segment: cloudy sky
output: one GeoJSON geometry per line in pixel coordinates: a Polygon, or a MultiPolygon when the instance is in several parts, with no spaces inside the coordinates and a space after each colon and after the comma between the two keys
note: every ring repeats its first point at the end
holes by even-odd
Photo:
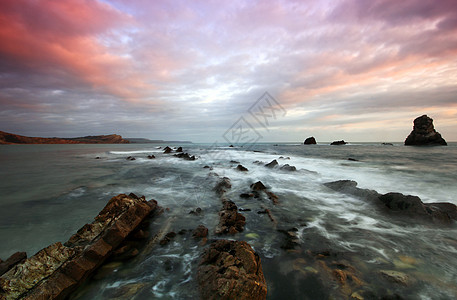
{"type": "Polygon", "coordinates": [[[129,137],[191,140],[195,142],[223,141],[223,135],[241,120],[256,129],[264,141],[301,141],[312,134],[319,142],[343,139],[350,141],[403,141],[412,129],[412,120],[425,113],[434,119],[435,127],[448,141],[457,141],[457,0],[361,0],[277,1],[63,0],[0,0],[0,130],[24,135],[68,137],[116,133],[129,137]],[[262,103],[265,91],[271,94],[268,124],[260,122],[253,110],[262,103]]]}

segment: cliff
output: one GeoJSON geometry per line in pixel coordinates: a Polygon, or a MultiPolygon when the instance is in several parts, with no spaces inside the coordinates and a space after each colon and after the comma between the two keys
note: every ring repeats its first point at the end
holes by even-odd
{"type": "Polygon", "coordinates": [[[53,137],[55,138],[32,137],[23,136],[5,132],[0,131],[0,144],[112,144],[129,143],[129,141],[122,138],[122,136],[114,134],[108,135],[90,136],[71,138],[61,138],[53,137]]]}

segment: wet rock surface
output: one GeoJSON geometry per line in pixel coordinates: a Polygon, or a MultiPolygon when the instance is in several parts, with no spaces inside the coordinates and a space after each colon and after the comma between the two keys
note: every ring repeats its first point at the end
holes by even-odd
{"type": "Polygon", "coordinates": [[[137,197],[133,194],[129,195],[121,194],[112,198],[91,224],[86,224],[64,244],[58,242],[41,250],[31,257],[16,265],[0,277],[0,299],[15,299],[19,298],[32,299],[63,299],[96,270],[103,262],[140,223],[147,216],[158,206],[154,200],[147,201],[142,197],[137,197]]]}
{"type": "Polygon", "coordinates": [[[235,234],[244,230],[245,220],[244,216],[238,212],[238,208],[234,202],[229,200],[223,201],[223,206],[219,213],[220,218],[220,222],[216,228],[216,234],[235,234]]]}
{"type": "Polygon", "coordinates": [[[438,224],[449,225],[457,221],[457,206],[451,203],[423,203],[419,197],[410,195],[404,195],[400,193],[388,193],[383,195],[373,190],[357,188],[357,182],[349,180],[341,180],[339,181],[325,183],[324,185],[336,191],[372,201],[379,206],[384,209],[389,213],[398,215],[402,217],[406,217],[415,218],[420,221],[432,222],[438,224]]]}
{"type": "Polygon", "coordinates": [[[9,258],[4,261],[3,262],[0,258],[0,275],[4,274],[6,272],[12,268],[19,263],[20,263],[26,259],[27,258],[27,254],[24,252],[17,252],[13,254],[9,257],[9,258]]]}
{"type": "Polygon", "coordinates": [[[218,240],[210,245],[203,255],[198,268],[198,279],[200,294],[202,299],[253,299],[255,300],[266,299],[267,291],[266,282],[262,270],[261,261],[259,257],[247,243],[243,241],[238,241],[218,240]]]}
{"type": "Polygon", "coordinates": [[[249,170],[247,168],[240,164],[235,168],[239,171],[246,172],[249,170]]]}
{"type": "Polygon", "coordinates": [[[426,115],[422,115],[414,120],[414,125],[412,131],[406,139],[404,144],[412,146],[419,146],[428,145],[432,146],[443,145],[443,146],[447,145],[446,141],[442,138],[441,134],[436,131],[433,124],[433,119],[426,115]]]}

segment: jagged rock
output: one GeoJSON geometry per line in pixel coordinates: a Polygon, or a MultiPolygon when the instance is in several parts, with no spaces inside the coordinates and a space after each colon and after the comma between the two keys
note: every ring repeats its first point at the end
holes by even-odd
{"type": "Polygon", "coordinates": [[[187,153],[181,153],[183,152],[176,154],[173,156],[180,158],[182,158],[186,160],[190,160],[192,161],[196,160],[195,156],[193,155],[191,156],[187,153]]]}
{"type": "Polygon", "coordinates": [[[245,217],[239,213],[236,204],[231,201],[227,200],[223,202],[223,207],[219,213],[220,221],[215,230],[216,234],[235,234],[244,230],[245,221],[245,217]]]}
{"type": "Polygon", "coordinates": [[[418,146],[425,145],[447,145],[446,141],[442,138],[441,134],[436,131],[433,124],[433,119],[428,117],[427,115],[422,115],[414,120],[414,125],[412,131],[406,139],[404,145],[414,145],[418,146]]]}
{"type": "Polygon", "coordinates": [[[250,186],[253,191],[261,191],[266,189],[266,188],[261,181],[259,181],[255,183],[250,186]]]}
{"type": "Polygon", "coordinates": [[[148,155],[147,158],[149,159],[153,159],[156,157],[153,155],[148,155]]]}
{"type": "Polygon", "coordinates": [[[267,285],[262,270],[261,261],[259,257],[247,243],[243,241],[239,241],[217,240],[204,252],[198,268],[198,279],[200,294],[202,299],[250,299],[257,300],[266,299],[267,291],[267,285]]]}
{"type": "Polygon", "coordinates": [[[246,172],[247,170],[248,172],[248,169],[240,164],[239,164],[236,169],[240,171],[246,172]]]}
{"type": "Polygon", "coordinates": [[[26,259],[28,257],[27,256],[26,252],[17,252],[13,254],[10,257],[4,261],[0,260],[0,275],[4,274],[6,272],[19,263],[20,263],[26,259]]]}
{"type": "Polygon", "coordinates": [[[192,236],[195,238],[206,238],[208,235],[208,228],[203,225],[199,225],[193,232],[192,236]]]}
{"type": "Polygon", "coordinates": [[[226,177],[223,177],[216,185],[214,189],[215,190],[217,195],[220,196],[221,196],[229,189],[231,189],[231,186],[230,179],[226,177]]]}
{"type": "Polygon", "coordinates": [[[177,152],[183,152],[183,151],[182,147],[178,147],[176,151],[177,152]]]}
{"type": "Polygon", "coordinates": [[[278,165],[278,163],[276,159],[267,164],[265,166],[269,168],[272,168],[278,165]]]}
{"type": "Polygon", "coordinates": [[[304,144],[306,145],[317,144],[317,143],[314,137],[309,137],[305,139],[304,144]]]}
{"type": "Polygon", "coordinates": [[[63,245],[59,242],[45,248],[23,262],[15,266],[0,277],[0,299],[14,299],[18,298],[33,299],[64,299],[93,272],[100,266],[103,262],[140,223],[147,216],[158,206],[154,200],[147,202],[144,197],[136,198],[121,194],[112,198],[91,224],[86,224],[63,245]]]}
{"type": "Polygon", "coordinates": [[[166,148],[165,146],[163,153],[166,154],[173,152],[172,151],[172,149],[171,148],[167,146],[166,148]]]}
{"type": "Polygon", "coordinates": [[[297,170],[295,166],[292,166],[288,164],[284,164],[284,165],[280,167],[280,170],[289,171],[295,171],[297,170]]]}
{"type": "Polygon", "coordinates": [[[343,140],[339,140],[341,141],[334,141],[329,145],[345,145],[348,143],[343,140]]]}

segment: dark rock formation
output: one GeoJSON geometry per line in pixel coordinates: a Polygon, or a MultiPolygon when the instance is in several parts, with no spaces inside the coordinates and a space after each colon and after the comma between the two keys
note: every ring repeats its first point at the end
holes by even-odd
{"type": "Polygon", "coordinates": [[[148,155],[147,158],[150,159],[155,159],[155,156],[153,155],[148,155]]]}
{"type": "Polygon", "coordinates": [[[240,171],[246,172],[249,170],[247,168],[240,164],[239,164],[236,169],[240,171]]]}
{"type": "Polygon", "coordinates": [[[278,231],[284,234],[286,236],[285,237],[281,246],[280,247],[285,250],[291,250],[295,248],[297,246],[299,246],[299,240],[297,236],[297,233],[298,229],[296,228],[289,228],[291,229],[283,230],[279,229],[278,231]]]}
{"type": "Polygon", "coordinates": [[[218,196],[222,196],[228,189],[231,189],[231,186],[230,179],[226,177],[223,177],[223,178],[219,180],[214,189],[216,193],[218,196]]]}
{"type": "Polygon", "coordinates": [[[280,170],[289,171],[295,171],[297,170],[295,166],[292,166],[288,164],[284,164],[284,165],[280,167],[280,170]]]}
{"type": "Polygon", "coordinates": [[[147,216],[158,206],[154,200],[146,201],[143,197],[139,198],[132,194],[128,196],[124,193],[112,198],[91,224],[86,224],[64,244],[58,242],[43,249],[23,262],[18,264],[0,277],[0,299],[15,299],[19,298],[32,299],[64,299],[95,270],[100,266],[103,262],[142,221],[147,216]]]}
{"type": "Polygon", "coordinates": [[[73,138],[53,138],[31,137],[23,136],[5,132],[0,131],[0,144],[110,144],[129,143],[128,140],[122,138],[122,136],[114,134],[109,135],[89,136],[73,138]]]}
{"type": "Polygon", "coordinates": [[[129,156],[125,159],[128,160],[132,161],[136,160],[136,158],[131,156],[129,156]]]}
{"type": "Polygon", "coordinates": [[[402,216],[418,218],[418,220],[429,221],[439,224],[451,225],[455,221],[457,221],[457,206],[451,203],[423,203],[420,198],[416,196],[406,195],[399,193],[389,193],[382,195],[373,190],[357,188],[357,182],[349,180],[342,180],[333,182],[325,183],[324,185],[336,191],[356,196],[360,198],[370,200],[381,207],[387,209],[388,212],[393,213],[397,213],[402,216]]]}
{"type": "Polygon", "coordinates": [[[174,232],[168,232],[164,237],[162,240],[160,240],[159,244],[163,246],[164,245],[168,244],[176,235],[176,233],[174,232]]]}
{"type": "Polygon", "coordinates": [[[208,228],[203,225],[199,225],[193,232],[192,236],[197,239],[200,238],[206,238],[208,235],[208,228]]]}
{"type": "Polygon", "coordinates": [[[343,140],[339,140],[341,141],[334,141],[329,145],[345,145],[348,143],[343,140]]]}
{"type": "Polygon", "coordinates": [[[439,133],[434,129],[433,120],[426,115],[422,115],[414,120],[414,125],[412,131],[406,139],[404,145],[413,145],[417,146],[426,145],[447,145],[446,141],[442,138],[440,133],[439,133]]]}
{"type": "Polygon", "coordinates": [[[276,159],[267,164],[265,166],[269,168],[272,168],[278,165],[278,163],[276,159]]]}
{"type": "Polygon", "coordinates": [[[306,145],[317,144],[317,143],[314,137],[309,137],[305,139],[304,144],[306,145]]]}
{"type": "Polygon", "coordinates": [[[163,152],[164,154],[168,154],[172,152],[172,149],[171,148],[167,146],[168,147],[165,147],[163,152]]]}
{"type": "Polygon", "coordinates": [[[183,151],[182,147],[178,147],[176,151],[177,152],[183,152],[183,151]]]}
{"type": "Polygon", "coordinates": [[[2,275],[15,266],[23,261],[27,258],[27,254],[24,252],[17,252],[13,254],[10,257],[4,261],[1,261],[0,259],[0,275],[2,275]]]}
{"type": "Polygon", "coordinates": [[[219,223],[216,228],[216,234],[235,234],[244,230],[245,220],[244,216],[238,212],[238,208],[234,202],[227,200],[223,201],[223,208],[220,210],[219,215],[220,219],[219,223]]]}
{"type": "Polygon", "coordinates": [[[247,243],[243,241],[238,241],[218,240],[212,244],[203,254],[198,270],[198,280],[200,293],[202,299],[250,299],[257,300],[266,299],[267,291],[267,285],[262,270],[261,261],[259,257],[247,243]]]}
{"type": "Polygon", "coordinates": [[[193,154],[192,156],[187,153],[181,153],[183,152],[173,155],[175,156],[186,160],[190,160],[192,161],[196,160],[196,158],[193,154]]]}
{"type": "Polygon", "coordinates": [[[259,181],[255,183],[250,186],[253,191],[261,191],[266,189],[266,188],[262,182],[260,181],[259,181]]]}

